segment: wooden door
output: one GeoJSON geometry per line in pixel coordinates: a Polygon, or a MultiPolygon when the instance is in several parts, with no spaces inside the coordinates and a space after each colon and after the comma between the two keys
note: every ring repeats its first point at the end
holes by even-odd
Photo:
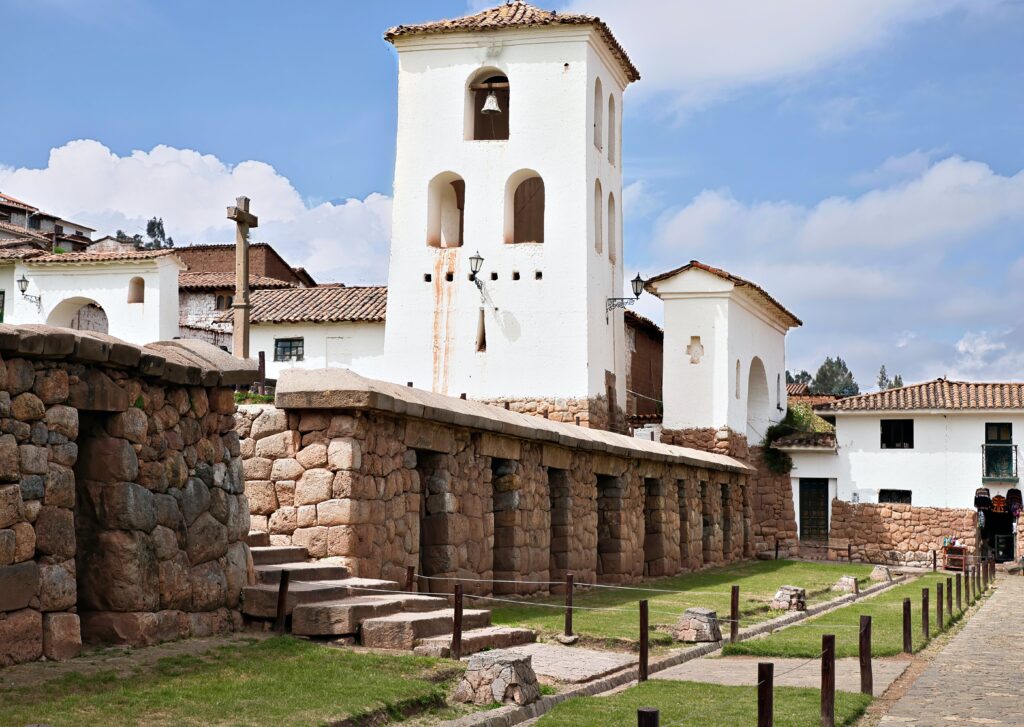
{"type": "Polygon", "coordinates": [[[826,542],[828,538],[828,483],[826,479],[800,478],[800,537],[802,541],[819,542],[826,542]]]}

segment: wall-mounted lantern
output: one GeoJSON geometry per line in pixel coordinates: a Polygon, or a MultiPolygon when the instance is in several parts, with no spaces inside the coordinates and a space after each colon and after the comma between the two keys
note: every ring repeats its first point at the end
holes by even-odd
{"type": "Polygon", "coordinates": [[[606,314],[616,308],[625,308],[628,306],[633,305],[643,292],[645,282],[638,272],[636,277],[630,281],[634,298],[608,298],[606,301],[606,314]]]}
{"type": "Polygon", "coordinates": [[[16,281],[20,292],[25,299],[35,303],[41,310],[41,296],[31,295],[27,293],[29,281],[24,274],[16,281]]]}

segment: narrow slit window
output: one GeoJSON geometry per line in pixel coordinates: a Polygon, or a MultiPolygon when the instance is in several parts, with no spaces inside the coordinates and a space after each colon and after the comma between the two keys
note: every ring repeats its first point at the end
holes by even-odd
{"type": "Polygon", "coordinates": [[[485,352],[487,347],[486,330],[485,315],[485,311],[483,307],[479,308],[476,342],[476,352],[485,352]]]}

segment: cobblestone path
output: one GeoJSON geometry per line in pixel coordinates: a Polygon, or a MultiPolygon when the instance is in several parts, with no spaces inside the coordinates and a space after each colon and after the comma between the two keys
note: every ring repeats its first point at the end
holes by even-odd
{"type": "Polygon", "coordinates": [[[879,723],[880,727],[971,725],[1023,725],[1024,720],[1024,651],[1020,647],[1024,634],[1024,577],[1001,577],[995,592],[946,647],[934,659],[906,693],[879,723]]]}

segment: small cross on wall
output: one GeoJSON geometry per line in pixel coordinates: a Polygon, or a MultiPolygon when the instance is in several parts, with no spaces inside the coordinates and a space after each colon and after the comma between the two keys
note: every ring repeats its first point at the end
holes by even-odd
{"type": "Polygon", "coordinates": [[[689,355],[691,364],[699,364],[704,354],[704,349],[699,336],[692,336],[690,343],[685,350],[686,354],[689,355]]]}

